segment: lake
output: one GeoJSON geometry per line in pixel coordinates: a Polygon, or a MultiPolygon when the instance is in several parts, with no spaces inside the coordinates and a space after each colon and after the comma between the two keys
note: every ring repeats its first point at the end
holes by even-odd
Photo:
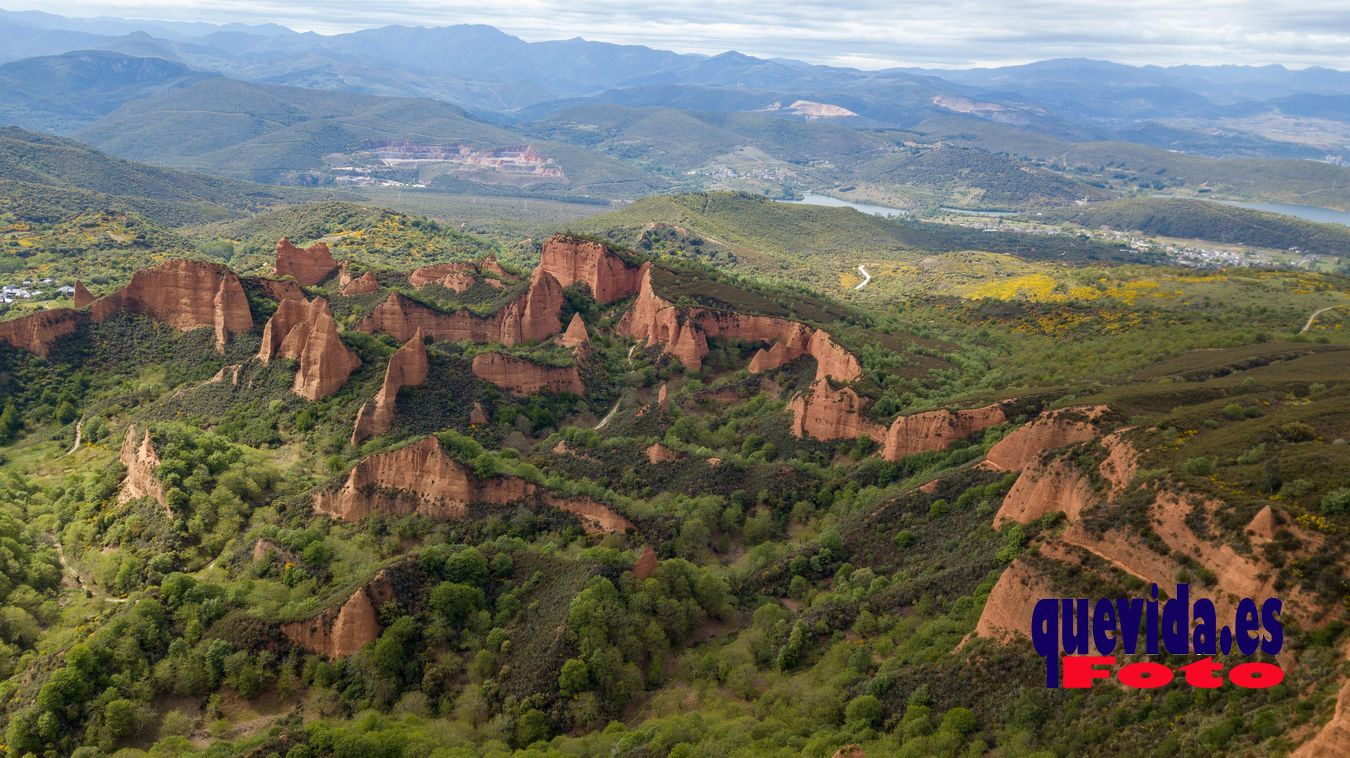
{"type": "MultiPolygon", "coordinates": [[[[1221,200],[1209,198],[1193,198],[1187,197],[1186,199],[1198,199],[1220,204],[1292,216],[1320,223],[1332,223],[1341,225],[1350,226],[1350,212],[1313,206],[1267,202],[1253,202],[1221,200]]],[[[1165,195],[1158,195],[1157,197],[1176,197],[1165,195]]]]}
{"type": "Polygon", "coordinates": [[[895,217],[906,215],[907,211],[899,209],[848,201],[832,197],[809,193],[804,193],[802,200],[779,200],[778,202],[834,207],[849,207],[870,215],[881,215],[887,217],[895,217]]]}

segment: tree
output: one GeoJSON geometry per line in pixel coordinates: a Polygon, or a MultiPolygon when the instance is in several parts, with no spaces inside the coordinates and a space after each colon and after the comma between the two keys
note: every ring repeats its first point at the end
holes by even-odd
{"type": "Polygon", "coordinates": [[[104,724],[109,735],[115,743],[132,736],[138,732],[141,726],[137,704],[131,700],[123,699],[117,699],[109,702],[104,709],[104,724]]]}
{"type": "Polygon", "coordinates": [[[846,706],[845,713],[846,722],[851,725],[874,727],[879,725],[885,717],[885,707],[877,697],[869,694],[865,694],[855,698],[846,706]]]}
{"type": "Polygon", "coordinates": [[[562,692],[569,695],[576,694],[589,690],[591,686],[590,671],[586,663],[581,659],[574,658],[566,660],[562,668],[559,680],[559,685],[562,692]]]}
{"type": "Polygon", "coordinates": [[[482,590],[469,585],[455,582],[442,582],[435,587],[430,594],[429,601],[431,608],[456,627],[461,626],[470,615],[484,607],[485,599],[482,590]]]}
{"type": "Polygon", "coordinates": [[[13,440],[22,427],[22,419],[13,398],[9,398],[0,412],[0,444],[7,443],[13,440]]]}

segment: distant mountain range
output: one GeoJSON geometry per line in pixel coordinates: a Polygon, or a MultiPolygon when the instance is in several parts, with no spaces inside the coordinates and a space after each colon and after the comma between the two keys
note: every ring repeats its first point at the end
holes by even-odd
{"type": "Polygon", "coordinates": [[[0,13],[0,101],[0,123],[72,137],[122,158],[264,183],[410,186],[480,194],[575,195],[626,199],[669,190],[735,189],[778,195],[821,189],[856,191],[861,199],[904,207],[1038,207],[1164,190],[1348,207],[1350,171],[1330,164],[1350,160],[1350,73],[1326,69],[1292,71],[1278,66],[1136,67],[1092,60],[1056,60],[999,69],[862,71],[728,53],[709,57],[577,39],[529,43],[488,26],[390,27],[326,36],[279,27],[64,18],[43,12],[0,13]],[[1265,159],[1260,165],[1206,159],[1265,159]]]}

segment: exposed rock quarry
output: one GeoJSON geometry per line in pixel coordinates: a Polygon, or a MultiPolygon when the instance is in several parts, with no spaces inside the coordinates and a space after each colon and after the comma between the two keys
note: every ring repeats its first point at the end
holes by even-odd
{"type": "Polygon", "coordinates": [[[472,370],[475,376],[501,387],[518,396],[526,396],[542,392],[584,394],[585,390],[576,366],[562,367],[549,366],[501,353],[481,353],[472,360],[472,370]]]}
{"type": "Polygon", "coordinates": [[[128,427],[121,446],[119,461],[126,467],[127,471],[119,496],[119,502],[124,502],[143,497],[153,498],[165,511],[169,511],[163,488],[155,474],[161,462],[154,448],[151,434],[147,428],[142,436],[137,436],[137,427],[133,424],[128,427]]]}
{"type": "Polygon", "coordinates": [[[398,391],[404,387],[421,385],[426,381],[428,372],[428,359],[423,335],[420,329],[389,360],[382,385],[372,401],[363,404],[358,412],[351,440],[353,446],[370,437],[386,433],[392,429],[398,391]]]}
{"type": "Polygon", "coordinates": [[[575,348],[589,344],[589,334],[585,324],[579,315],[581,314],[574,314],[566,330],[558,340],[558,344],[568,348],[575,348]]]}
{"type": "Polygon", "coordinates": [[[468,310],[449,312],[432,309],[393,292],[357,328],[362,331],[386,333],[401,341],[407,341],[419,327],[431,339],[512,345],[540,341],[561,331],[562,288],[552,276],[536,269],[526,293],[496,313],[486,316],[479,316],[468,310]]]}
{"type": "Polygon", "coordinates": [[[74,286],[73,300],[75,308],[80,309],[84,308],[91,304],[95,299],[81,281],[77,280],[74,286]]]}
{"type": "Polygon", "coordinates": [[[1000,470],[1011,471],[1022,469],[1043,451],[1093,439],[1100,435],[1097,423],[1108,409],[1104,406],[1080,406],[1054,410],[1043,413],[1030,422],[1014,431],[994,445],[985,459],[1000,470]]]}
{"type": "Polygon", "coordinates": [[[339,267],[325,242],[318,242],[307,248],[299,248],[284,237],[277,242],[275,268],[277,277],[291,276],[302,285],[311,286],[318,284],[335,273],[339,267]]]}
{"type": "Polygon", "coordinates": [[[628,531],[633,524],[603,503],[589,498],[569,498],[540,491],[535,485],[523,479],[509,476],[482,478],[447,454],[434,437],[428,437],[410,445],[366,458],[355,466],[340,489],[315,493],[314,510],[341,520],[358,521],[378,512],[400,515],[416,513],[439,519],[462,519],[468,515],[468,506],[473,503],[502,504],[524,502],[532,506],[544,504],[574,515],[588,534],[628,531]]]}
{"type": "Polygon", "coordinates": [[[543,244],[540,267],[552,275],[564,288],[578,282],[586,284],[590,289],[596,301],[604,304],[628,297],[637,292],[639,284],[639,269],[628,264],[603,244],[558,233],[550,238],[543,244]]]}
{"type": "Polygon", "coordinates": [[[38,311],[17,319],[0,322],[0,343],[44,357],[48,356],[59,339],[76,331],[80,322],[80,313],[74,310],[63,308],[38,311]]]}
{"type": "Polygon", "coordinates": [[[339,293],[344,296],[353,296],[372,293],[378,291],[380,285],[373,272],[367,271],[359,277],[357,277],[342,285],[339,293]]]}
{"type": "Polygon", "coordinates": [[[360,359],[343,344],[326,300],[317,298],[308,302],[296,299],[283,300],[265,326],[259,357],[266,364],[278,355],[299,360],[300,364],[292,389],[296,394],[309,400],[316,400],[334,394],[344,385],[352,372],[361,364],[360,359]]]}
{"type": "Polygon", "coordinates": [[[810,355],[817,360],[817,379],[829,377],[846,383],[861,377],[861,367],[855,357],[840,346],[825,332],[785,319],[696,308],[681,310],[655,293],[651,281],[651,264],[644,264],[640,272],[638,297],[619,322],[618,332],[641,341],[648,347],[660,346],[663,352],[674,357],[690,370],[698,370],[709,351],[707,339],[713,337],[770,343],[752,357],[749,370],[754,373],[775,369],[805,355],[810,355]]]}
{"type": "Polygon", "coordinates": [[[969,410],[955,410],[942,409],[897,417],[887,430],[882,454],[886,460],[894,461],[915,453],[945,450],[953,444],[1007,420],[1002,405],[997,403],[969,410]]]}
{"type": "Polygon", "coordinates": [[[345,658],[377,640],[383,630],[377,609],[394,598],[394,587],[384,570],[369,583],[355,591],[340,607],[329,609],[309,619],[287,623],[282,626],[282,633],[295,644],[311,652],[333,659],[345,658]]]}

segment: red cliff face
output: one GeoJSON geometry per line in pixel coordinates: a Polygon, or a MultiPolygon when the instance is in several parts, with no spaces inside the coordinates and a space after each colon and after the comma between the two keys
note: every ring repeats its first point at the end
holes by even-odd
{"type": "Polygon", "coordinates": [[[992,426],[1005,422],[1006,417],[1001,404],[993,404],[981,408],[955,411],[944,409],[897,417],[887,430],[882,454],[885,459],[893,461],[915,453],[945,450],[957,441],[970,437],[992,426]]]}
{"type": "Polygon", "coordinates": [[[659,561],[656,555],[650,546],[644,545],[640,551],[633,567],[634,578],[640,581],[650,576],[659,566],[659,561]]]}
{"type": "Polygon", "coordinates": [[[339,267],[325,242],[318,242],[307,248],[301,249],[290,242],[287,238],[283,237],[277,242],[275,268],[277,277],[291,276],[302,285],[309,286],[316,285],[335,273],[339,267]]]}
{"type": "Polygon", "coordinates": [[[372,401],[362,405],[358,413],[351,440],[353,446],[370,437],[386,433],[392,428],[398,391],[403,387],[420,385],[426,381],[428,372],[428,361],[423,334],[419,329],[410,340],[391,356],[382,385],[372,401]]]}
{"type": "Polygon", "coordinates": [[[95,321],[101,321],[121,312],[140,314],[160,321],[184,331],[206,326],[215,328],[217,351],[222,351],[229,336],[246,331],[252,327],[252,318],[241,282],[233,272],[221,265],[185,260],[172,260],[151,268],[138,270],[126,286],[91,303],[90,311],[95,321]]]}
{"type": "Polygon", "coordinates": [[[854,381],[862,376],[860,363],[827,333],[796,322],[772,317],[710,310],[702,308],[679,309],[656,293],[651,284],[651,264],[644,264],[640,271],[637,299],[619,322],[618,333],[640,340],[648,347],[661,346],[663,353],[671,355],[691,370],[698,370],[709,351],[707,339],[713,337],[770,343],[752,357],[749,368],[753,374],[778,368],[805,355],[810,355],[817,360],[817,379],[828,377],[845,382],[854,381]]]}
{"type": "Polygon", "coordinates": [[[80,324],[80,314],[75,310],[60,308],[39,311],[17,319],[0,322],[0,343],[44,357],[47,357],[58,339],[75,331],[80,324]]]}
{"type": "Polygon", "coordinates": [[[542,392],[584,394],[584,386],[575,366],[561,367],[546,366],[505,354],[496,352],[479,354],[472,360],[472,372],[478,377],[504,388],[517,396],[526,396],[542,392]]]}
{"type": "Polygon", "coordinates": [[[549,238],[543,245],[540,268],[552,275],[564,288],[578,282],[586,284],[598,302],[607,303],[626,298],[637,292],[639,284],[639,269],[628,264],[603,244],[566,235],[559,234],[549,238]]]}
{"type": "Polygon", "coordinates": [[[474,261],[460,261],[436,264],[418,268],[411,272],[408,278],[411,285],[418,288],[434,283],[456,292],[464,292],[479,281],[484,281],[491,285],[496,286],[519,281],[519,277],[507,271],[501,266],[492,254],[474,261]]]}
{"type": "Polygon", "coordinates": [[[534,484],[512,477],[481,479],[446,453],[434,437],[427,437],[414,444],[364,459],[354,467],[339,490],[316,493],[314,505],[316,511],[344,521],[359,521],[376,512],[399,514],[417,513],[440,519],[456,519],[465,517],[469,502],[508,503],[521,500],[534,493],[534,484]]]}
{"type": "Polygon", "coordinates": [[[393,584],[383,570],[372,581],[357,589],[340,607],[328,609],[309,619],[287,623],[282,626],[282,633],[295,644],[309,651],[331,659],[345,658],[377,640],[383,629],[377,610],[396,596],[393,584]]]}
{"type": "Polygon", "coordinates": [[[340,294],[347,297],[365,294],[369,294],[379,290],[379,284],[373,272],[367,271],[359,277],[352,279],[341,287],[340,294]]]}
{"type": "Polygon", "coordinates": [[[361,331],[386,333],[401,341],[407,341],[419,327],[431,339],[483,343],[494,342],[509,345],[540,341],[561,331],[562,289],[553,277],[537,269],[525,294],[496,313],[488,316],[479,316],[468,310],[445,312],[426,307],[394,292],[357,327],[361,331]]]}
{"type": "Polygon", "coordinates": [[[284,300],[265,326],[259,357],[265,364],[278,355],[299,360],[300,364],[292,389],[296,394],[309,400],[316,400],[334,394],[344,385],[352,372],[361,365],[360,359],[343,344],[326,300],[316,297],[313,301],[284,300]]]}
{"type": "Polygon", "coordinates": [[[143,497],[153,498],[165,511],[169,512],[163,489],[156,476],[160,461],[154,448],[150,432],[146,429],[143,436],[138,436],[136,427],[133,423],[128,428],[121,447],[119,461],[128,469],[119,496],[119,503],[143,497]]]}
{"type": "Polygon", "coordinates": [[[87,288],[81,282],[77,280],[74,287],[73,301],[75,309],[81,309],[86,307],[94,302],[94,298],[87,288]]]}
{"type": "Polygon", "coordinates": [[[792,432],[796,437],[809,437],[821,440],[854,439],[864,435],[880,442],[885,434],[884,428],[864,418],[862,400],[850,387],[833,389],[827,379],[819,379],[812,384],[809,392],[800,394],[793,398],[788,407],[793,417],[792,432]]]}
{"type": "Polygon", "coordinates": [[[1081,406],[1047,411],[1002,439],[991,448],[986,459],[989,463],[1004,471],[1020,470],[1043,451],[1093,439],[1100,435],[1097,422],[1108,409],[1104,406],[1081,406]]]}

